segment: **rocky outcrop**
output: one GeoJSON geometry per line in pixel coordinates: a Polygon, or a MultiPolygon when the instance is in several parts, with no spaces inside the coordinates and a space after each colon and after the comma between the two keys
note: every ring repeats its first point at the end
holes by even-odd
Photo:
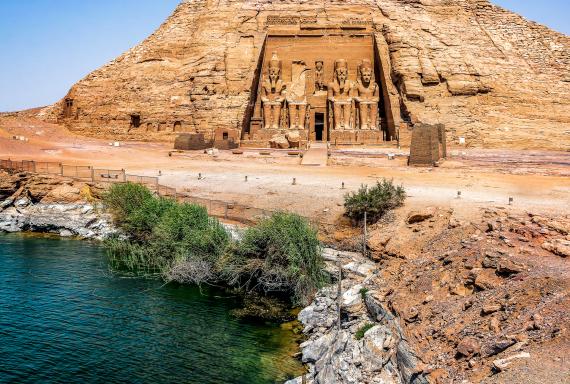
{"type": "MultiPolygon", "coordinates": [[[[400,326],[400,320],[379,303],[368,289],[373,288],[369,283],[376,272],[376,266],[357,253],[341,252],[327,249],[324,255],[330,264],[328,268],[332,271],[340,258],[343,268],[342,312],[340,330],[338,326],[338,292],[336,286],[331,286],[320,291],[310,306],[302,310],[298,317],[304,326],[304,332],[309,339],[301,345],[303,362],[309,366],[308,383],[320,384],[341,383],[379,383],[390,384],[409,383],[418,384],[427,382],[422,372],[422,365],[406,340],[400,326]]],[[[302,379],[298,378],[286,384],[300,384],[302,379]]]]}
{"type": "Polygon", "coordinates": [[[40,112],[44,118],[65,123],[74,131],[87,135],[139,139],[173,139],[174,131],[201,132],[210,136],[214,128],[238,133],[246,121],[267,29],[269,16],[316,17],[319,22],[333,24],[356,18],[372,23],[377,47],[388,82],[386,86],[390,104],[412,123],[445,124],[450,142],[464,137],[468,146],[490,147],[570,149],[570,38],[482,0],[376,0],[276,1],[258,0],[236,1],[185,0],[181,3],[170,18],[146,40],[74,85],[64,99],[40,112]]]}
{"type": "Polygon", "coordinates": [[[111,223],[111,218],[106,215],[99,214],[95,206],[87,203],[70,204],[72,203],[34,204],[19,201],[14,205],[0,211],[0,232],[22,232],[26,231],[57,234],[63,237],[74,237],[103,240],[116,232],[111,223]]]}
{"type": "Polygon", "coordinates": [[[8,173],[0,170],[0,232],[20,232],[24,231],[52,233],[67,237],[72,236],[91,239],[103,239],[115,233],[110,215],[103,213],[101,207],[95,201],[93,195],[100,195],[102,187],[95,184],[69,180],[58,177],[25,173],[8,173]]]}

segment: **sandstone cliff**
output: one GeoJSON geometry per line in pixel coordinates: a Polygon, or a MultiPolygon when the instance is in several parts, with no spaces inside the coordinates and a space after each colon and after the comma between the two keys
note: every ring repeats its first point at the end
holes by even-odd
{"type": "Polygon", "coordinates": [[[173,131],[203,132],[210,134],[217,128],[242,130],[267,29],[267,17],[271,15],[290,15],[315,17],[326,22],[356,17],[372,21],[378,51],[387,67],[391,104],[401,107],[401,116],[395,118],[411,122],[442,123],[446,125],[450,142],[465,136],[468,145],[478,147],[535,148],[570,150],[570,38],[493,5],[486,0],[294,0],[282,1],[260,0],[186,0],[181,3],[170,18],[148,39],[74,85],[65,99],[41,112],[44,118],[64,122],[73,130],[87,135],[139,139],[172,139],[173,131]]]}

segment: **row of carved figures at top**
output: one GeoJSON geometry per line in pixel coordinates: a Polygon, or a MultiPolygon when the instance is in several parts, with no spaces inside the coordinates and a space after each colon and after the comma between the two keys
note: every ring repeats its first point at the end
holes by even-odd
{"type": "MultiPolygon", "coordinates": [[[[323,61],[317,61],[315,71],[315,91],[327,91],[327,99],[330,104],[333,129],[339,130],[355,128],[365,130],[378,129],[378,108],[380,100],[379,87],[373,80],[373,69],[370,60],[364,59],[358,67],[358,79],[355,83],[348,79],[349,75],[348,62],[344,59],[335,60],[333,81],[325,86],[324,84],[323,61]]],[[[261,89],[261,99],[263,107],[264,127],[270,129],[279,129],[281,124],[281,113],[286,101],[289,111],[289,129],[304,129],[307,106],[306,95],[287,94],[287,84],[281,79],[281,61],[274,52],[268,66],[268,77],[263,81],[261,89]]]]}

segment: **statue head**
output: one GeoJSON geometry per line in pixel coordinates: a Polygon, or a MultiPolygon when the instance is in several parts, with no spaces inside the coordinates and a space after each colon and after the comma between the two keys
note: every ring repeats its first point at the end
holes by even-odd
{"type": "Polygon", "coordinates": [[[335,61],[335,76],[340,86],[343,87],[348,78],[348,65],[345,59],[339,59],[335,61]]]}
{"type": "Polygon", "coordinates": [[[315,68],[319,71],[321,71],[323,69],[324,63],[322,60],[317,60],[315,63],[315,68]]]}
{"type": "Polygon", "coordinates": [[[281,66],[281,62],[278,57],[276,52],[273,52],[272,57],[269,63],[269,70],[268,68],[269,78],[271,83],[271,87],[274,88],[276,87],[276,84],[280,76],[281,66]]]}
{"type": "Polygon", "coordinates": [[[372,79],[372,65],[369,59],[364,59],[361,64],[359,68],[361,80],[363,84],[363,85],[367,86],[371,83],[372,79]]]}

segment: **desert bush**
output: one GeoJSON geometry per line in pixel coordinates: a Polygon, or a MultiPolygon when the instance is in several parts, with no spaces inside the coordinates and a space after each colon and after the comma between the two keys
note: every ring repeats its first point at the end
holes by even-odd
{"type": "Polygon", "coordinates": [[[367,219],[368,223],[376,223],[386,212],[403,205],[406,197],[405,189],[401,186],[395,186],[392,180],[383,179],[381,182],[377,182],[375,186],[369,188],[367,185],[362,185],[358,191],[345,195],[345,215],[356,222],[363,222],[366,211],[367,219]]]}
{"type": "Polygon", "coordinates": [[[328,281],[328,276],[325,272],[321,246],[317,236],[317,231],[303,218],[295,214],[283,213],[276,213],[269,218],[246,230],[242,239],[236,246],[235,250],[225,261],[222,266],[225,274],[232,283],[242,286],[245,290],[260,289],[266,292],[287,292],[291,294],[294,303],[301,304],[306,304],[315,292],[328,281]]]}
{"type": "Polygon", "coordinates": [[[355,334],[355,339],[357,340],[361,340],[364,336],[366,332],[375,326],[375,324],[370,323],[366,323],[366,324],[359,328],[355,334]]]}
{"type": "Polygon", "coordinates": [[[229,235],[218,221],[208,216],[206,209],[200,206],[184,203],[178,203],[172,200],[155,196],[144,186],[127,183],[114,185],[104,197],[104,201],[112,213],[115,223],[127,238],[107,240],[106,245],[112,267],[137,272],[168,274],[175,263],[183,263],[190,260],[195,261],[203,260],[213,264],[223,254],[230,239],[229,235]]]}

